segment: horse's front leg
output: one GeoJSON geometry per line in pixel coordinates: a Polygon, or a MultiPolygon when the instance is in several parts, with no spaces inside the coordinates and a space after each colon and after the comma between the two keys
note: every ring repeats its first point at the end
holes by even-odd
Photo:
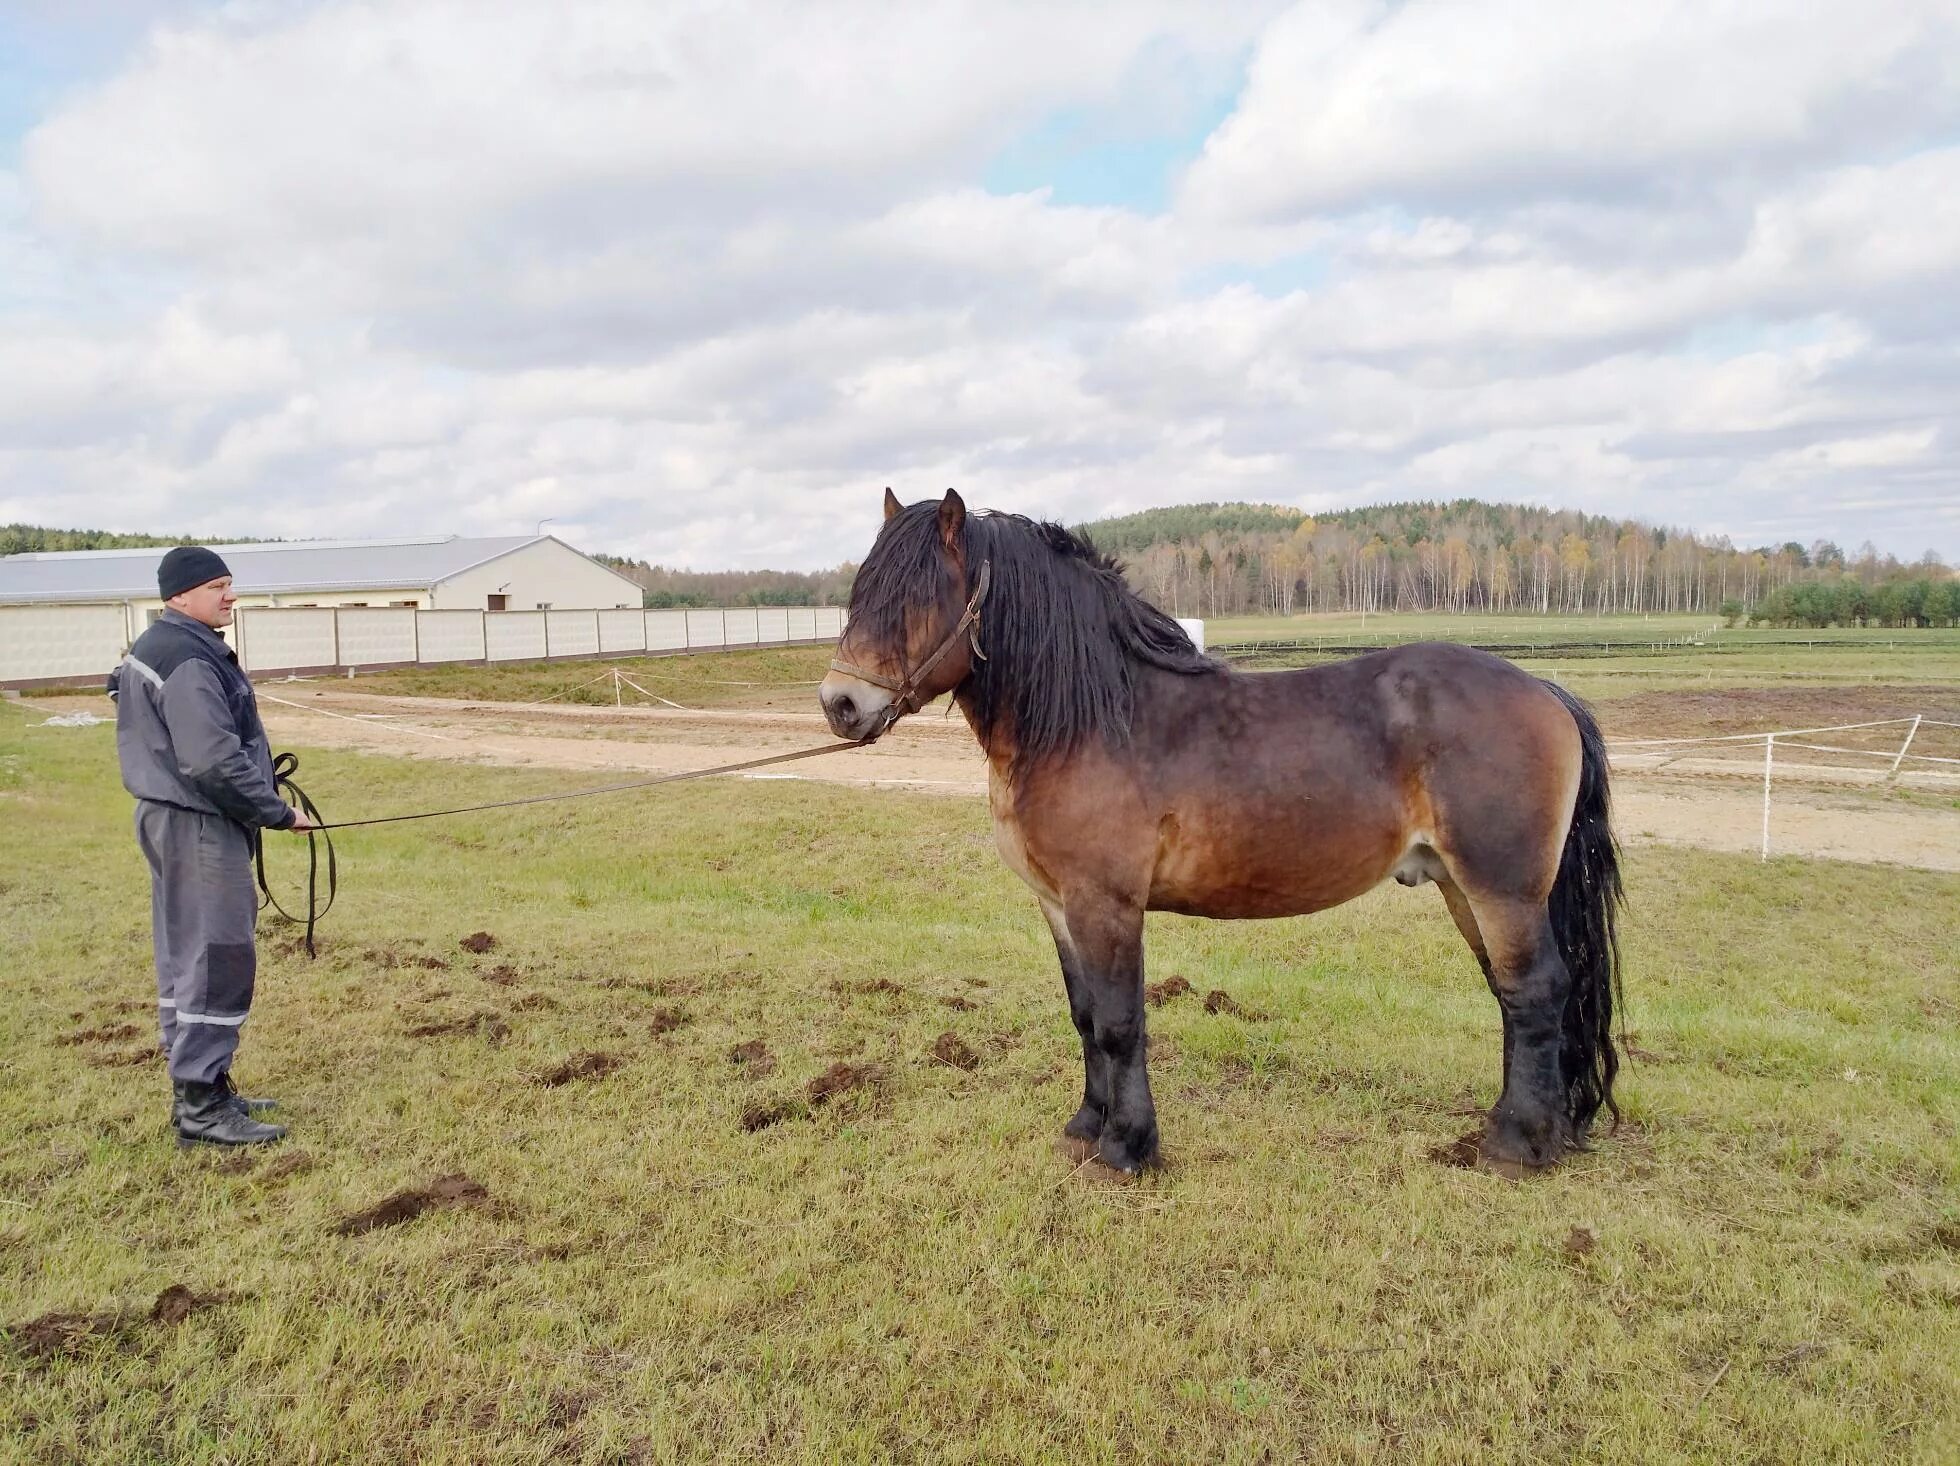
{"type": "Polygon", "coordinates": [[[1084,1067],[1083,1097],[1080,1108],[1064,1128],[1065,1136],[1094,1145],[1100,1140],[1109,1103],[1108,1065],[1094,1038],[1093,1005],[1077,952],[1061,905],[1042,900],[1042,908],[1055,942],[1072,1018],[1081,1041],[1084,1067]]]}
{"type": "Polygon", "coordinates": [[[1102,1066],[1104,1108],[1098,1148],[1103,1162],[1118,1170],[1134,1173],[1158,1160],[1158,1128],[1146,1070],[1142,909],[1103,898],[1069,901],[1064,913],[1071,948],[1079,966],[1074,980],[1085,1001],[1089,1022],[1084,1034],[1085,1064],[1093,1085],[1098,1061],[1102,1066]]]}

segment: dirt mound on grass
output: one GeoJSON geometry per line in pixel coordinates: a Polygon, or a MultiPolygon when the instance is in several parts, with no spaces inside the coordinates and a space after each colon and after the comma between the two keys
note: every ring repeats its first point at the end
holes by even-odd
{"type": "Polygon", "coordinates": [[[601,1078],[621,1067],[624,1061],[618,1056],[601,1052],[583,1052],[573,1056],[551,1069],[535,1076],[535,1082],[543,1087],[560,1087],[575,1080],[601,1078]]]}
{"type": "Polygon", "coordinates": [[[403,1224],[432,1209],[456,1206],[480,1206],[489,1199],[488,1188],[461,1173],[452,1173],[438,1178],[425,1187],[405,1189],[393,1194],[374,1206],[344,1218],[333,1230],[340,1236],[357,1236],[379,1229],[403,1224]]]}
{"type": "Polygon", "coordinates": [[[1152,1006],[1161,1006],[1175,998],[1193,992],[1192,986],[1184,977],[1175,975],[1160,982],[1146,985],[1146,1000],[1152,1006]]]}
{"type": "Polygon", "coordinates": [[[501,964],[482,971],[477,975],[484,981],[503,986],[512,985],[520,979],[520,973],[508,964],[501,964]]]}
{"type": "Polygon", "coordinates": [[[1262,1011],[1244,1007],[1222,990],[1214,990],[1207,994],[1204,1005],[1207,1013],[1237,1017],[1245,1021],[1263,1021],[1269,1016],[1262,1011]]]}
{"type": "Polygon", "coordinates": [[[166,1286],[147,1311],[126,1307],[96,1312],[50,1312],[10,1330],[17,1345],[32,1360],[44,1362],[80,1351],[92,1340],[107,1340],[131,1331],[146,1323],[173,1328],[198,1311],[228,1302],[232,1295],[221,1291],[201,1296],[180,1283],[166,1286]]]}
{"type": "Polygon", "coordinates": [[[794,1116],[796,1109],[795,1105],[782,1101],[767,1102],[752,1100],[743,1106],[739,1121],[745,1131],[753,1133],[775,1125],[794,1116]]]}
{"type": "Polygon", "coordinates": [[[729,1052],[729,1060],[742,1068],[749,1078],[759,1080],[773,1073],[777,1066],[776,1058],[762,1039],[757,1038],[735,1045],[729,1052]]]}
{"type": "Polygon", "coordinates": [[[882,1070],[876,1065],[858,1065],[840,1061],[810,1081],[806,1088],[806,1095],[811,1106],[820,1105],[839,1095],[858,1089],[874,1085],[882,1075],[882,1070]]]}
{"type": "Polygon", "coordinates": [[[663,1007],[655,1010],[650,1022],[650,1032],[656,1036],[671,1032],[686,1024],[688,1018],[678,1010],[670,1007],[663,1007]]]}
{"type": "Polygon", "coordinates": [[[928,1051],[934,1058],[956,1069],[970,1072],[979,1066],[979,1056],[951,1030],[939,1035],[928,1051]]]}
{"type": "Polygon", "coordinates": [[[459,945],[466,951],[480,955],[493,949],[497,944],[497,939],[488,931],[479,931],[462,938],[459,945]]]}

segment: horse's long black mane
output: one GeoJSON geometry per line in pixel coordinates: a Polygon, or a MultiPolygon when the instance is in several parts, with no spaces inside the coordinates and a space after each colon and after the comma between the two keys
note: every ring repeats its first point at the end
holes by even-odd
{"type": "MultiPolygon", "coordinates": [[[[996,734],[1011,728],[1016,766],[1075,750],[1094,737],[1119,746],[1130,736],[1137,672],[1145,666],[1183,675],[1218,672],[1221,665],[1197,651],[1178,623],[1128,588],[1119,562],[1061,526],[1007,513],[968,513],[961,531],[961,550],[970,581],[984,562],[991,562],[991,587],[981,609],[980,642],[988,660],[978,661],[960,693],[983,746],[993,748],[996,734]]],[[[937,625],[950,628],[965,602],[942,550],[936,502],[911,505],[889,521],[854,582],[850,611],[880,646],[903,646],[907,611],[938,607],[937,625]]]]}

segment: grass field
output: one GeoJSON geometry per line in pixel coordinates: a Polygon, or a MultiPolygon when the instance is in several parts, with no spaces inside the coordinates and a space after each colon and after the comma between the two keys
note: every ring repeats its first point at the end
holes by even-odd
{"type": "MultiPolygon", "coordinates": [[[[179,1155],[165,1137],[165,1076],[148,1057],[147,903],[108,728],[40,729],[0,708],[0,979],[11,998],[0,1042],[0,1453],[17,1460],[1467,1460],[1952,1461],[1960,1445],[1960,876],[1650,850],[1629,858],[1627,1124],[1561,1173],[1517,1186],[1437,1160],[1493,1094],[1498,1062],[1495,1009],[1432,892],[1390,888],[1309,921],[1224,924],[1152,918],[1152,974],[1223,991],[1263,1018],[1212,1014],[1190,996],[1152,1011],[1153,1068],[1170,1165],[1134,1186],[1071,1170],[1055,1141],[1078,1096],[1079,1062],[1034,904],[999,864],[976,802],[788,784],[721,783],[344,835],[342,892],[315,963],[270,927],[240,1077],[283,1098],[294,1136],[270,1156],[179,1155]]],[[[578,785],[579,777],[306,752],[310,788],[344,816],[578,785]]],[[[275,880],[297,880],[298,842],[278,843],[275,880]]]]}

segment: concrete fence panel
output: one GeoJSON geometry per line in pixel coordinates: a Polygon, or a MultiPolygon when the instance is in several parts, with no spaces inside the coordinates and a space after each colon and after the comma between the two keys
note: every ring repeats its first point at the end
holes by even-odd
{"type": "Polygon", "coordinates": [[[416,613],[419,659],[423,664],[482,660],[486,658],[484,612],[471,610],[424,610],[416,613]]]}
{"type": "Polygon", "coordinates": [[[644,612],[628,609],[598,611],[600,650],[606,653],[640,651],[646,647],[646,618],[644,612]]]}
{"type": "Polygon", "coordinates": [[[645,646],[648,651],[685,650],[690,644],[688,636],[688,612],[681,610],[651,610],[643,613],[645,624],[645,646]]]}
{"type": "Polygon", "coordinates": [[[0,606],[0,681],[23,681],[104,675],[120,661],[126,647],[126,617],[120,604],[97,605],[0,606]]]}
{"type": "Polygon", "coordinates": [[[757,628],[757,612],[751,608],[725,610],[725,643],[730,646],[755,644],[758,639],[757,628]]]}
{"type": "Polygon", "coordinates": [[[410,608],[348,608],[338,609],[339,665],[353,667],[414,663],[417,659],[417,612],[410,608]]]}
{"type": "Polygon", "coordinates": [[[548,635],[548,655],[556,657],[598,654],[600,650],[600,634],[597,610],[552,610],[545,613],[548,635]]]}
{"type": "Polygon", "coordinates": [[[817,608],[815,613],[816,625],[816,636],[824,638],[840,638],[844,630],[845,616],[843,608],[835,607],[817,608]]]}
{"type": "Polygon", "coordinates": [[[719,647],[729,645],[724,618],[726,613],[718,609],[690,610],[686,611],[687,646],[694,648],[719,647]]]}
{"type": "Polygon", "coordinates": [[[490,660],[543,660],[546,655],[545,612],[488,612],[484,618],[486,647],[486,657],[490,660]]]}
{"type": "Polygon", "coordinates": [[[765,643],[781,642],[789,640],[789,614],[786,609],[760,609],[756,612],[758,641],[765,643]]]}
{"type": "Polygon", "coordinates": [[[816,640],[816,613],[813,609],[793,608],[786,612],[786,640],[816,640]]]}
{"type": "Polygon", "coordinates": [[[249,671],[259,672],[305,668],[330,668],[340,664],[335,610],[328,608],[251,607],[237,609],[234,639],[243,666],[249,671]]]}

